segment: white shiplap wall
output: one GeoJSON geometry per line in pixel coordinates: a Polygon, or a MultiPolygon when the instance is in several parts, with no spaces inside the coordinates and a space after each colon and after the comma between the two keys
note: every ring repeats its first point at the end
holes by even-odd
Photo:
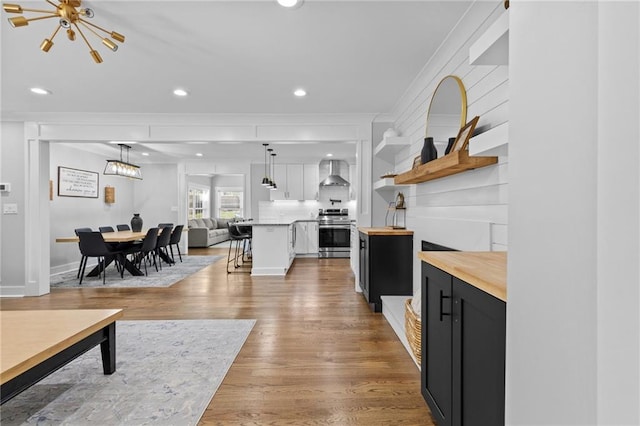
{"type": "MultiPolygon", "coordinates": [[[[414,252],[420,251],[421,240],[427,240],[457,249],[470,251],[507,250],[508,157],[500,157],[498,164],[427,182],[409,186],[405,191],[407,206],[407,228],[414,230],[414,252]]],[[[412,140],[410,149],[401,151],[396,158],[396,170],[407,170],[411,168],[413,157],[421,151],[425,132],[425,118],[433,92],[441,79],[447,75],[455,75],[461,78],[467,91],[468,120],[478,115],[480,119],[475,134],[481,133],[508,121],[508,66],[474,66],[469,64],[469,48],[498,17],[505,13],[502,1],[491,2],[477,1],[470,8],[437,52],[430,60],[399,102],[392,113],[395,129],[412,140]]],[[[420,262],[414,257],[414,290],[420,290],[420,262]]],[[[439,157],[444,154],[445,144],[438,144],[439,157]]]]}

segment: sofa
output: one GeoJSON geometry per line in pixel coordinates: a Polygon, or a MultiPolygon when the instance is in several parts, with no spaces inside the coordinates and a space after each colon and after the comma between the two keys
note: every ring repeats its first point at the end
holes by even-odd
{"type": "Polygon", "coordinates": [[[201,219],[190,219],[188,222],[188,247],[205,247],[225,241],[229,239],[228,222],[233,221],[233,219],[212,218],[205,218],[201,219]]]}

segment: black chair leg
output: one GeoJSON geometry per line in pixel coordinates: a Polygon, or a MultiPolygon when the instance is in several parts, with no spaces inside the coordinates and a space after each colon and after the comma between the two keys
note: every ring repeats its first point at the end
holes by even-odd
{"type": "Polygon", "coordinates": [[[77,278],[80,278],[80,273],[82,269],[82,266],[86,258],[84,255],[82,256],[81,257],[81,261],[78,270],[77,274],[77,278]]]}
{"type": "Polygon", "coordinates": [[[87,259],[85,256],[81,261],[81,268],[79,286],[80,284],[81,286],[84,275],[87,261],[87,259]]]}
{"type": "Polygon", "coordinates": [[[233,240],[232,240],[229,245],[228,256],[227,260],[227,264],[226,268],[227,270],[227,274],[231,273],[230,272],[229,269],[229,265],[231,257],[231,249],[233,244],[233,240]]]}
{"type": "Polygon", "coordinates": [[[182,262],[182,259],[180,249],[178,244],[176,244],[176,246],[179,256],[180,262],[182,262]]]}

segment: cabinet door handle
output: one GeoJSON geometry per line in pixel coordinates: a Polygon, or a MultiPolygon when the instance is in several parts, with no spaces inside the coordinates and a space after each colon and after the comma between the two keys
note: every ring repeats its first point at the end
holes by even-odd
{"type": "Polygon", "coordinates": [[[439,319],[442,323],[444,315],[445,316],[451,316],[451,313],[447,313],[443,312],[443,300],[445,299],[449,299],[452,297],[448,296],[445,296],[442,289],[439,292],[439,319]]]}
{"type": "Polygon", "coordinates": [[[361,239],[360,240],[360,249],[364,249],[365,247],[365,241],[361,239]]]}

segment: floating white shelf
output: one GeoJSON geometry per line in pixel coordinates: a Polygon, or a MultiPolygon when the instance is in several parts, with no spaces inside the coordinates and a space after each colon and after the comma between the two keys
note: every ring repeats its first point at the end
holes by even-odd
{"type": "Polygon", "coordinates": [[[405,148],[410,145],[410,141],[408,137],[396,136],[394,137],[387,137],[382,140],[375,148],[373,153],[374,157],[380,158],[390,163],[395,163],[395,156],[401,149],[405,148]]]}
{"type": "Polygon", "coordinates": [[[507,9],[478,39],[478,40],[469,47],[469,60],[471,65],[508,65],[509,54],[509,12],[507,9]]]}
{"type": "Polygon", "coordinates": [[[373,188],[375,190],[390,190],[395,189],[399,187],[405,186],[407,185],[397,185],[396,186],[395,181],[393,177],[391,178],[383,178],[375,182],[374,181],[373,188]]]}
{"type": "Polygon", "coordinates": [[[508,155],[508,131],[509,127],[508,122],[506,122],[490,129],[489,130],[470,139],[469,144],[469,156],[504,156],[508,155]]]}

